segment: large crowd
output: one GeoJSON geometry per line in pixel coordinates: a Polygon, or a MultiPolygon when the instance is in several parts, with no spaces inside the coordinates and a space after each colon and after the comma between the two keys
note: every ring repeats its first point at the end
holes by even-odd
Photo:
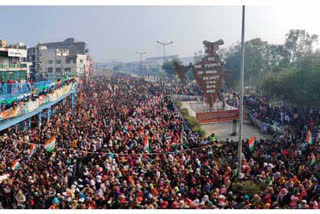
{"type": "Polygon", "coordinates": [[[1,136],[0,175],[8,174],[8,178],[1,181],[0,188],[0,201],[3,208],[39,208],[62,209],[74,208],[84,209],[111,208],[162,209],[191,208],[195,209],[232,208],[258,209],[295,208],[319,208],[320,187],[319,183],[320,169],[319,154],[320,146],[316,140],[312,145],[295,136],[256,140],[252,151],[245,141],[243,151],[243,163],[239,181],[237,173],[237,143],[229,140],[223,142],[218,139],[201,139],[197,133],[190,130],[170,99],[166,95],[166,91],[160,83],[147,81],[127,76],[115,76],[108,78],[93,78],[78,88],[74,108],[69,101],[55,105],[54,113],[48,122],[44,122],[40,128],[36,124],[30,129],[18,132],[14,129],[10,129],[1,136]],[[260,188],[258,192],[241,191],[235,188],[236,184],[243,181],[250,181],[260,188]],[[48,152],[42,145],[53,136],[56,140],[56,146],[52,152],[48,152]],[[30,144],[36,145],[35,153],[29,154],[30,144]],[[12,164],[16,159],[21,166],[13,168],[12,164]]]}
{"type": "Polygon", "coordinates": [[[300,138],[303,138],[306,130],[310,130],[315,141],[317,141],[320,137],[320,110],[313,108],[303,108],[295,106],[285,103],[271,103],[266,97],[254,95],[249,96],[245,96],[244,102],[246,107],[247,107],[252,118],[255,118],[265,123],[272,125],[276,125],[287,131],[287,135],[291,135],[300,136],[300,138]]]}
{"type": "Polygon", "coordinates": [[[177,83],[177,81],[171,80],[166,80],[164,85],[163,86],[163,92],[166,94],[186,95],[191,96],[201,96],[202,94],[200,87],[195,83],[187,83],[185,84],[181,83],[177,83]]]}

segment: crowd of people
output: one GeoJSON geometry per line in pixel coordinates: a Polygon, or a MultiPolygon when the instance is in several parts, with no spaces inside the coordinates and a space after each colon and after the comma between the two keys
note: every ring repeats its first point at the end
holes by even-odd
{"type": "Polygon", "coordinates": [[[318,209],[320,200],[320,187],[319,183],[320,169],[319,155],[320,147],[318,141],[311,144],[299,141],[296,137],[255,140],[253,150],[244,142],[242,167],[239,180],[237,172],[237,143],[229,140],[222,142],[213,135],[205,141],[185,126],[184,120],[170,99],[166,95],[167,91],[161,83],[147,81],[123,75],[119,76],[92,78],[79,86],[73,109],[69,101],[55,105],[56,113],[39,128],[36,123],[31,129],[18,132],[12,128],[1,136],[0,174],[9,176],[0,183],[0,200],[2,208],[94,209],[98,208],[111,209],[121,208],[148,209],[186,209],[243,208],[241,209],[311,208],[318,209]],[[248,180],[260,190],[255,192],[237,189],[235,185],[248,180]],[[43,144],[52,138],[56,139],[55,149],[50,152],[44,148],[43,144]],[[35,145],[35,152],[30,153],[30,144],[35,145]],[[20,164],[12,166],[13,162],[20,164]]]}
{"type": "Polygon", "coordinates": [[[314,108],[303,108],[295,107],[291,105],[283,103],[271,103],[266,97],[255,95],[245,96],[244,103],[248,109],[250,113],[251,117],[255,118],[265,123],[273,125],[277,125],[283,129],[287,130],[287,135],[291,135],[300,136],[301,139],[307,130],[310,130],[312,134],[313,140],[317,141],[320,137],[320,111],[314,108]]]}
{"type": "Polygon", "coordinates": [[[200,87],[195,83],[190,83],[186,84],[178,83],[175,81],[166,81],[165,85],[163,86],[164,90],[164,93],[169,94],[185,95],[192,96],[201,96],[202,94],[200,87]]]}
{"type": "Polygon", "coordinates": [[[38,90],[35,86],[33,89],[31,84],[30,87],[30,93],[19,95],[21,96],[13,97],[16,99],[2,100],[1,99],[0,108],[0,112],[10,109],[13,109],[17,107],[18,105],[26,103],[29,101],[33,101],[40,97],[40,96],[49,94],[53,92],[55,90],[60,88],[73,82],[75,82],[75,79],[67,79],[63,81],[59,79],[58,79],[56,83],[54,84],[48,85],[47,88],[41,89],[43,90],[38,90]]]}

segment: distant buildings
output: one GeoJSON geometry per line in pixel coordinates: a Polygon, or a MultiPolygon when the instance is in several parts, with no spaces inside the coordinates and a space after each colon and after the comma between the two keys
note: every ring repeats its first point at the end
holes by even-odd
{"type": "Polygon", "coordinates": [[[14,44],[12,45],[8,44],[6,40],[0,40],[0,77],[5,83],[9,80],[25,80],[29,77],[30,73],[30,69],[31,63],[27,61],[27,50],[26,46],[22,43],[14,44]]]}
{"type": "MultiPolygon", "coordinates": [[[[139,61],[124,62],[118,61],[114,61],[107,63],[100,63],[96,64],[99,70],[103,68],[115,71],[124,71],[134,73],[138,75],[142,74],[143,75],[156,75],[154,76],[161,75],[161,73],[163,73],[162,67],[163,63],[163,56],[158,56],[160,57],[148,57],[142,60],[142,70],[141,67],[141,62],[139,61]],[[142,71],[139,70],[141,69],[142,71]]],[[[172,55],[166,56],[166,61],[171,61],[174,59],[179,59],[182,63],[182,64],[187,66],[191,63],[193,64],[202,59],[203,55],[199,52],[199,54],[197,53],[198,54],[194,56],[184,57],[179,57],[179,55],[172,55]]]]}
{"type": "MultiPolygon", "coordinates": [[[[151,58],[146,58],[144,59],[144,63],[150,65],[162,65],[163,63],[164,58],[162,57],[149,57],[151,58]]],[[[165,57],[166,59],[166,61],[170,61],[174,59],[179,58],[179,56],[177,55],[170,55],[165,57]]]]}
{"type": "Polygon", "coordinates": [[[38,45],[34,47],[28,48],[28,58],[32,63],[31,72],[34,78],[38,79],[39,77],[51,79],[55,79],[64,77],[78,75],[76,76],[87,75],[92,72],[93,68],[93,63],[88,50],[85,42],[77,41],[73,38],[68,38],[61,42],[43,43],[38,45]]]}

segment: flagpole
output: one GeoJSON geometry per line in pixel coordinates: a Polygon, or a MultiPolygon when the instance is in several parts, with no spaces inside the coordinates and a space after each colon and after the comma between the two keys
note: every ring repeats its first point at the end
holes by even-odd
{"type": "Polygon", "coordinates": [[[243,4],[242,9],[242,24],[241,43],[241,62],[240,81],[240,118],[239,133],[238,152],[238,169],[237,171],[238,175],[239,180],[241,176],[242,154],[242,144],[243,124],[243,103],[244,83],[244,60],[245,48],[244,44],[245,30],[245,7],[243,4]]]}

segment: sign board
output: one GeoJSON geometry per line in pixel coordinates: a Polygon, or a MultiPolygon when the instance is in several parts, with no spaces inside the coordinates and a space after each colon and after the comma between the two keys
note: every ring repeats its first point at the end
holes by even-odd
{"type": "Polygon", "coordinates": [[[8,48],[8,56],[11,57],[19,57],[26,58],[27,56],[27,50],[21,49],[14,49],[8,48]]]}
{"type": "Polygon", "coordinates": [[[219,45],[224,44],[223,40],[219,40],[215,42],[211,42],[205,41],[203,43],[205,47],[205,51],[206,55],[202,59],[202,60],[195,64],[193,70],[194,76],[203,93],[204,97],[206,103],[208,103],[210,108],[212,108],[214,103],[219,100],[219,94],[221,87],[222,81],[223,63],[216,52],[219,50],[219,45]]]}

